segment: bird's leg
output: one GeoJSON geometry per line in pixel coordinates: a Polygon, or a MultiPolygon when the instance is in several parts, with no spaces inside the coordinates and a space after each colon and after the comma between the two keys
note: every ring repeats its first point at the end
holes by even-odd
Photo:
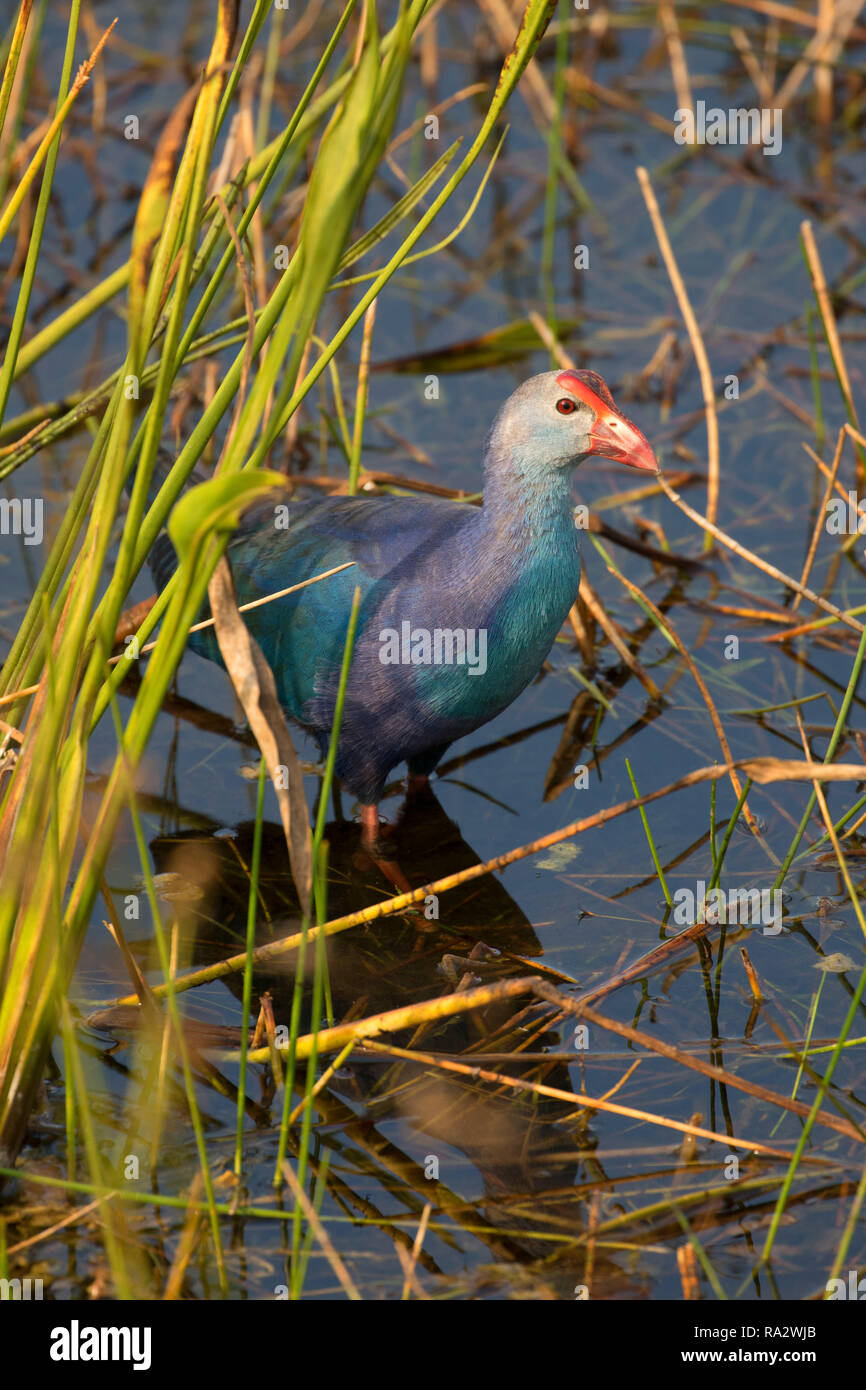
{"type": "Polygon", "coordinates": [[[362,831],[361,840],[362,848],[369,856],[375,866],[399,893],[412,893],[411,885],[396,860],[383,857],[384,847],[379,819],[378,806],[374,804],[362,804],[360,809],[362,831]]]}
{"type": "Polygon", "coordinates": [[[380,826],[378,804],[362,804],[360,808],[362,832],[362,847],[372,854],[379,843],[380,837],[380,826]]]}
{"type": "Polygon", "coordinates": [[[416,797],[424,794],[428,791],[430,783],[430,776],[450,746],[447,742],[427,750],[407,760],[408,766],[408,774],[406,800],[410,801],[416,797]]]}

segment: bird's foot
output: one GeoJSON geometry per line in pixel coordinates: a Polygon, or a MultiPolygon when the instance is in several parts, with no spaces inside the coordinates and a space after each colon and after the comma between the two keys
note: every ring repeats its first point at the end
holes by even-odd
{"type": "Polygon", "coordinates": [[[413,889],[397,861],[371,856],[374,865],[393,887],[398,894],[411,894],[413,889]]]}

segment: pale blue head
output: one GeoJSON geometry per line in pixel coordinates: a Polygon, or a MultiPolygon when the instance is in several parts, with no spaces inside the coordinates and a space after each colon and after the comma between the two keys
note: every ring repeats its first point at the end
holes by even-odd
{"type": "Polygon", "coordinates": [[[495,470],[512,466],[528,479],[559,473],[590,455],[603,456],[644,471],[657,472],[659,468],[652,449],[642,432],[618,410],[603,379],[591,371],[570,370],[545,372],[527,379],[505,402],[494,421],[488,441],[487,465],[495,470]]]}

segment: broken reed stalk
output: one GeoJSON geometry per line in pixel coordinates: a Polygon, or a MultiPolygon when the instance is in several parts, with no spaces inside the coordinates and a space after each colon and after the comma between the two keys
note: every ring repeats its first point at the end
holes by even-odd
{"type": "Polygon", "coordinates": [[[664,262],[688,333],[699,372],[706,418],[708,461],[708,474],[706,516],[709,524],[704,540],[704,550],[711,549],[710,535],[718,513],[719,489],[719,432],[715,396],[711,371],[703,339],[683,281],[676,262],[647,170],[639,165],[636,172],[664,262]]]}
{"type": "MultiPolygon", "coordinates": [[[[836,483],[838,469],[840,464],[845,440],[845,430],[840,429],[833,461],[829,474],[826,479],[826,484],[823,498],[816,512],[812,535],[800,579],[800,586],[805,586],[810,575],[820,539],[826,525],[827,507],[836,483]]],[[[797,611],[803,595],[797,592],[790,608],[792,613],[797,611]]],[[[804,445],[805,449],[810,453],[823,471],[823,466],[808,445],[804,445]]]]}
{"type": "Polygon", "coordinates": [[[678,107],[682,109],[692,109],[693,103],[686,56],[676,16],[674,5],[668,0],[661,0],[659,7],[659,16],[667,45],[674,88],[678,107]]]}
{"type": "MultiPolygon", "coordinates": [[[[609,571],[613,573],[641,606],[648,611],[661,632],[677,650],[685,662],[698,688],[709,714],[726,762],[732,765],[733,757],[721,720],[709,690],[694,660],[671,622],[663,616],[655,603],[614,565],[602,547],[598,546],[607,564],[609,571]]],[[[752,833],[758,835],[757,824],[747,802],[743,802],[743,810],[752,833]]],[[[732,770],[731,783],[736,796],[740,799],[743,789],[739,777],[732,770]]]]}
{"type": "MultiPolygon", "coordinates": [[[[807,219],[800,224],[801,240],[833,365],[850,423],[858,431],[859,422],[854,402],[850,379],[843,351],[830,295],[811,224],[807,219]]],[[[858,465],[858,484],[862,487],[866,473],[866,463],[862,449],[858,443],[857,447],[858,465]]]]}
{"type": "Polygon", "coordinates": [[[864,626],[817,593],[801,584],[735,540],[704,516],[693,509],[660,477],[660,485],[670,500],[696,524],[709,532],[733,552],[790,589],[806,598],[849,628],[859,634],[864,631],[864,626]]]}
{"type": "MultiPolygon", "coordinates": [[[[538,980],[533,988],[535,993],[561,1010],[625,1039],[632,1044],[683,1066],[717,1082],[745,1092],[753,1097],[803,1117],[809,1115],[811,1107],[771,1089],[749,1081],[725,1068],[715,1066],[651,1034],[604,1015],[588,1005],[564,993],[545,981],[538,980]]],[[[820,1122],[826,1127],[861,1142],[866,1142],[866,1134],[855,1125],[826,1111],[820,1111],[820,1122]]]]}

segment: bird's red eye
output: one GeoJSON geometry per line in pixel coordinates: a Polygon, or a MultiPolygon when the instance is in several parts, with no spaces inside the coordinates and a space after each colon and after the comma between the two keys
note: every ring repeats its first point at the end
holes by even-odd
{"type": "Polygon", "coordinates": [[[569,398],[561,398],[556,403],[556,408],[558,412],[564,415],[568,415],[572,413],[577,409],[576,402],[569,398]]]}

